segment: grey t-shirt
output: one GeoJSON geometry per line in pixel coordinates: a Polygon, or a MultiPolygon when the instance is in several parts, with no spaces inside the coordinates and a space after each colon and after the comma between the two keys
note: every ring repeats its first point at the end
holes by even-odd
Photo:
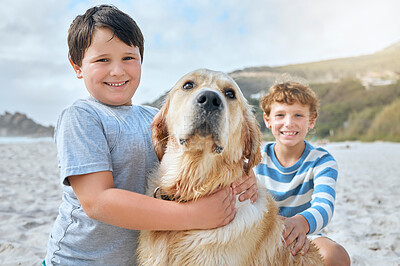
{"type": "Polygon", "coordinates": [[[86,215],[68,181],[69,176],[78,175],[102,171],[112,171],[115,187],[144,194],[146,185],[146,176],[159,163],[152,145],[150,127],[153,118],[157,111],[155,108],[142,106],[109,106],[101,103],[93,98],[79,100],[62,112],[55,130],[55,141],[57,146],[61,180],[63,189],[62,203],[59,209],[59,213],[49,238],[46,260],[46,265],[136,265],[137,231],[120,228],[91,219],[86,215]]]}

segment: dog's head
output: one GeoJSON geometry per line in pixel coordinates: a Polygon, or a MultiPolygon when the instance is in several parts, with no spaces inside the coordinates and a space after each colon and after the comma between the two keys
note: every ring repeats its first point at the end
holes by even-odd
{"type": "Polygon", "coordinates": [[[158,157],[161,161],[167,148],[173,151],[202,152],[224,157],[226,161],[238,161],[244,158],[248,159],[248,171],[260,161],[260,132],[251,109],[235,81],[225,73],[203,69],[199,69],[182,77],[170,91],[163,106],[154,119],[152,126],[152,134],[154,147],[158,157]]]}

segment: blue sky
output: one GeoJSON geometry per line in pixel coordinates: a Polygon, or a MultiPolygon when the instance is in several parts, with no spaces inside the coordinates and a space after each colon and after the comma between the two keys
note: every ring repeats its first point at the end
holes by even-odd
{"type": "Polygon", "coordinates": [[[400,40],[400,1],[394,0],[337,0],[333,1],[321,0],[257,0],[249,1],[229,0],[213,1],[209,0],[195,1],[161,0],[82,1],[72,0],[4,0],[0,12],[0,33],[2,37],[0,43],[0,77],[2,81],[0,92],[0,113],[17,111],[25,113],[34,120],[45,125],[55,124],[61,110],[77,99],[87,96],[82,80],[77,80],[68,62],[66,40],[68,27],[75,16],[83,13],[91,6],[104,3],[113,4],[133,17],[141,28],[145,38],[145,50],[141,84],[133,99],[136,104],[152,101],[171,88],[181,75],[198,68],[207,68],[229,72],[251,66],[274,66],[315,61],[340,57],[354,56],[376,52],[400,40]]]}

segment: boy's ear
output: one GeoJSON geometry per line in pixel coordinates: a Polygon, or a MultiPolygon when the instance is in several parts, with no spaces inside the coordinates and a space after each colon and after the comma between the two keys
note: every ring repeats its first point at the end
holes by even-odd
{"type": "Polygon", "coordinates": [[[309,122],[309,124],[308,129],[311,130],[314,128],[316,121],[317,117],[312,117],[309,122]]]}
{"type": "Polygon", "coordinates": [[[263,119],[266,126],[266,127],[270,129],[271,127],[270,119],[269,118],[264,111],[263,115],[263,119]]]}
{"type": "Polygon", "coordinates": [[[73,68],[76,73],[78,79],[82,79],[83,77],[81,67],[80,67],[73,62],[71,58],[69,58],[70,64],[71,64],[73,68]]]}

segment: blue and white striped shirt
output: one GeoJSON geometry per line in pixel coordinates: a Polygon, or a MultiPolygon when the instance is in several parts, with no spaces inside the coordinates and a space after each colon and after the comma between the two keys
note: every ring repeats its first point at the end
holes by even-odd
{"type": "Polygon", "coordinates": [[[274,150],[275,143],[267,143],[262,152],[262,161],[256,168],[256,175],[263,186],[265,186],[277,202],[280,209],[279,214],[285,217],[291,217],[297,214],[303,215],[306,219],[310,227],[308,234],[316,233],[326,226],[333,215],[335,198],[336,194],[335,190],[337,177],[338,173],[337,168],[337,163],[331,154],[323,148],[315,148],[305,140],[305,149],[301,157],[293,166],[287,167],[282,167],[276,158],[274,150]]]}

